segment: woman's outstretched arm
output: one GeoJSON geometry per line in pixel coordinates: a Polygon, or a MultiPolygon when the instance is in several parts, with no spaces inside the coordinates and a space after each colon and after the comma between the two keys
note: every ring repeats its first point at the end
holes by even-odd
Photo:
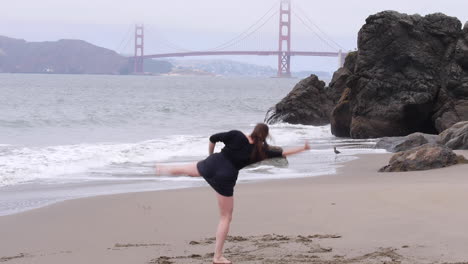
{"type": "Polygon", "coordinates": [[[299,147],[290,149],[283,151],[283,155],[284,157],[295,154],[305,151],[310,149],[309,143],[306,141],[303,147],[299,147]]]}

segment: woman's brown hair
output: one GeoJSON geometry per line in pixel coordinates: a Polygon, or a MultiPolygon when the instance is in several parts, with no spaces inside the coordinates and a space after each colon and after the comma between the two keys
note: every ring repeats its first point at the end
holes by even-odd
{"type": "Polygon", "coordinates": [[[251,161],[254,162],[258,162],[263,160],[267,158],[265,151],[266,148],[268,148],[268,143],[267,145],[266,138],[268,137],[269,133],[269,128],[266,124],[262,123],[258,123],[255,127],[250,136],[254,142],[254,149],[251,155],[251,161]]]}

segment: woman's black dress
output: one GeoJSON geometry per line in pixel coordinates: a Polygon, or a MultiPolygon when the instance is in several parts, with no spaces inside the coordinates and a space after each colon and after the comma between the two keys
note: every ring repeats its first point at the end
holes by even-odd
{"type": "MultiPolygon", "coordinates": [[[[237,180],[239,170],[253,163],[250,159],[252,152],[254,149],[254,145],[249,143],[248,138],[241,132],[233,129],[232,131],[215,134],[210,137],[211,143],[222,142],[226,145],[225,146],[220,153],[211,154],[208,158],[197,163],[197,167],[200,174],[219,194],[228,197],[233,196],[234,187],[237,180]]],[[[283,152],[281,151],[270,150],[266,149],[265,152],[268,158],[281,157],[283,152]]]]}

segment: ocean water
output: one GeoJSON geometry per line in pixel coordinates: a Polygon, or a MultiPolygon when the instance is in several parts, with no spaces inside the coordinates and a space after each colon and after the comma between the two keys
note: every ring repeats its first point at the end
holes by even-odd
{"type": "MultiPolygon", "coordinates": [[[[256,123],[262,122],[268,109],[284,97],[299,80],[295,79],[254,78],[191,77],[51,75],[0,74],[0,215],[11,214],[69,199],[106,194],[207,186],[203,179],[186,177],[154,176],[154,164],[181,164],[201,160],[207,156],[209,135],[219,132],[236,129],[249,133],[256,123]]],[[[239,177],[239,183],[255,181],[324,175],[333,174],[342,163],[354,159],[356,154],[384,152],[372,148],[375,142],[371,140],[338,139],[331,135],[329,126],[320,127],[284,124],[271,125],[272,144],[287,147],[302,145],[306,139],[311,143],[312,150],[289,158],[289,166],[280,166],[270,163],[256,165],[242,170],[239,177]],[[333,146],[337,146],[343,153],[337,156],[333,153],[333,146]]],[[[223,146],[218,144],[217,151],[223,146]]]]}

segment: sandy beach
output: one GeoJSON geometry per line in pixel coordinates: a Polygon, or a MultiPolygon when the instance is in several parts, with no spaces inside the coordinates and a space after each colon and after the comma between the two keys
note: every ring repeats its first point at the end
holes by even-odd
{"type": "MultiPolygon", "coordinates": [[[[361,155],[359,159],[345,164],[336,175],[297,179],[240,184],[236,188],[234,217],[229,240],[226,245],[226,256],[236,263],[468,263],[468,212],[466,205],[468,198],[468,165],[460,165],[428,171],[401,173],[377,173],[378,169],[387,164],[391,154],[361,155]]],[[[0,262],[9,264],[18,263],[210,263],[214,246],[213,240],[218,214],[214,191],[208,187],[188,189],[102,196],[67,201],[18,214],[0,217],[0,262]]],[[[456,152],[468,157],[468,151],[456,152]]]]}

